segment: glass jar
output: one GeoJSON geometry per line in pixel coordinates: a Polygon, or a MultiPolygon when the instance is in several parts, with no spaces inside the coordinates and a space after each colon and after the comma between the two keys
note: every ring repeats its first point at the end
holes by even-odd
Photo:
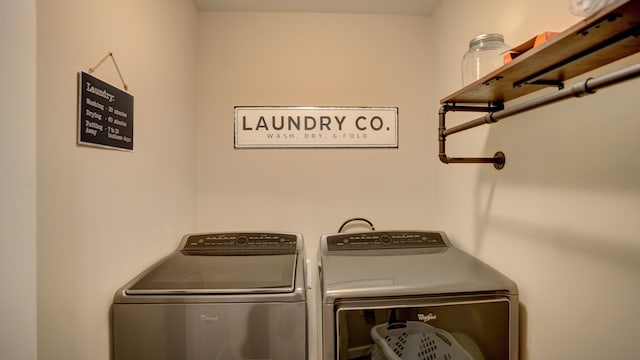
{"type": "Polygon", "coordinates": [[[502,34],[491,33],[493,34],[485,34],[477,36],[469,42],[469,48],[463,57],[462,62],[462,79],[463,87],[479,79],[485,75],[503,65],[503,56],[509,49],[508,45],[504,43],[504,38],[502,34]]]}

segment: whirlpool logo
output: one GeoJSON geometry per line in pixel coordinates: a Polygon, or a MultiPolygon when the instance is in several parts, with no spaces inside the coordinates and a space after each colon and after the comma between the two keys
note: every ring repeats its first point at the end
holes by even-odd
{"type": "Polygon", "coordinates": [[[209,322],[218,321],[219,319],[219,317],[218,316],[202,314],[201,316],[200,314],[200,320],[209,322]]]}
{"type": "Polygon", "coordinates": [[[426,323],[432,320],[436,320],[438,316],[432,313],[425,314],[419,313],[418,316],[418,320],[422,321],[422,322],[426,323]]]}

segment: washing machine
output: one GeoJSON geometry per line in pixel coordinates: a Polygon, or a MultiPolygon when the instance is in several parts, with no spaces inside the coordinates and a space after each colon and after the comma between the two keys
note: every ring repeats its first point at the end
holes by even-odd
{"type": "Polygon", "coordinates": [[[319,254],[323,360],[363,359],[388,360],[404,359],[505,360],[518,358],[518,329],[519,307],[517,286],[514,282],[486,264],[453,246],[443,231],[366,231],[322,235],[319,254]]]}
{"type": "Polygon", "coordinates": [[[185,234],[176,250],[134,278],[115,293],[112,308],[113,360],[197,360],[276,359],[283,360],[307,358],[307,323],[305,261],[303,239],[300,234],[263,232],[185,234]]]}

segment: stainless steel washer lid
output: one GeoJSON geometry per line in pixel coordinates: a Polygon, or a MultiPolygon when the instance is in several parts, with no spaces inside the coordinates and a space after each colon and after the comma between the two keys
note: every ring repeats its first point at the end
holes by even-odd
{"type": "Polygon", "coordinates": [[[126,293],[130,295],[141,294],[173,294],[177,293],[188,294],[280,293],[293,291],[296,259],[296,254],[278,255],[208,255],[190,254],[178,251],[173,254],[127,289],[126,293]]]}
{"type": "MultiPolygon", "coordinates": [[[[244,297],[248,295],[271,294],[289,294],[304,291],[304,270],[298,258],[303,252],[302,236],[298,234],[272,233],[209,233],[185,235],[178,249],[139,275],[118,291],[115,302],[152,302],[159,298],[181,302],[191,301],[200,302],[210,295],[228,295],[232,302],[233,296],[244,297]]],[[[304,298],[304,294],[298,294],[297,298],[304,298]]]]}
{"type": "Polygon", "coordinates": [[[475,258],[451,246],[445,234],[440,232],[405,231],[385,232],[374,232],[324,235],[321,239],[321,271],[322,295],[324,303],[333,303],[336,299],[438,294],[448,293],[499,292],[517,294],[517,287],[513,282],[492,268],[475,258]],[[343,239],[337,236],[350,236],[346,247],[343,239]]]}

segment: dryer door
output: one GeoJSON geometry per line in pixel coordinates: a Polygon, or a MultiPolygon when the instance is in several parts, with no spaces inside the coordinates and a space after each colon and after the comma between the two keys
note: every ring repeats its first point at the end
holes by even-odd
{"type": "Polygon", "coordinates": [[[404,359],[421,359],[484,360],[503,360],[516,359],[518,350],[518,304],[517,297],[497,294],[487,295],[478,294],[453,296],[388,298],[337,301],[335,308],[335,349],[338,359],[380,359],[391,358],[385,354],[393,354],[404,359]]]}

